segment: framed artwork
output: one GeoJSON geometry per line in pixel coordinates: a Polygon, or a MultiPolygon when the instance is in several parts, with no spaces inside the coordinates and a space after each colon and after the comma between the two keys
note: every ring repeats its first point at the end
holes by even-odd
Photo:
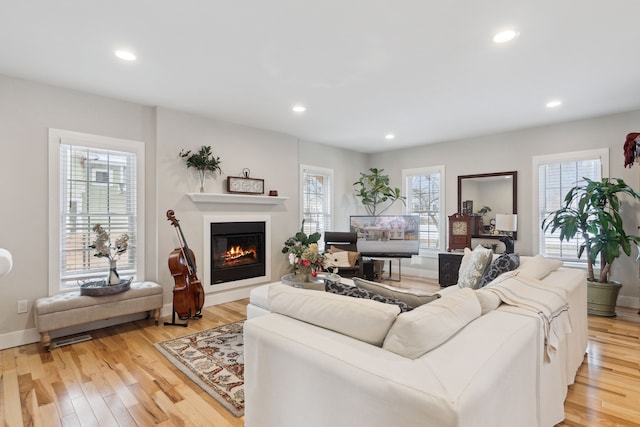
{"type": "Polygon", "coordinates": [[[228,176],[227,179],[227,191],[230,193],[253,194],[264,194],[264,179],[260,179],[244,177],[236,177],[228,176]]]}
{"type": "Polygon", "coordinates": [[[463,203],[462,209],[462,213],[465,214],[469,214],[473,213],[473,201],[471,200],[465,200],[463,203]]]}

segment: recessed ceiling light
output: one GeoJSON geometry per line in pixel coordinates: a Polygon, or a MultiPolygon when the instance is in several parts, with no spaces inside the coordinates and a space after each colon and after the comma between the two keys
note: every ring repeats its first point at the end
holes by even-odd
{"type": "Polygon", "coordinates": [[[302,113],[306,111],[306,107],[302,105],[296,105],[292,107],[292,110],[297,113],[302,113]]]}
{"type": "Polygon", "coordinates": [[[395,135],[391,133],[387,133],[385,136],[386,141],[387,140],[391,140],[395,139],[395,135]]]}
{"type": "Polygon", "coordinates": [[[560,100],[551,100],[553,101],[549,101],[546,105],[547,108],[554,108],[558,107],[562,105],[562,101],[560,100]]]}
{"type": "Polygon", "coordinates": [[[520,33],[514,30],[506,30],[497,33],[494,35],[493,40],[496,43],[504,43],[512,40],[518,36],[519,34],[520,33]]]}
{"type": "Polygon", "coordinates": [[[116,50],[114,53],[117,57],[123,60],[130,61],[134,61],[136,60],[136,56],[132,52],[124,50],[116,50]]]}

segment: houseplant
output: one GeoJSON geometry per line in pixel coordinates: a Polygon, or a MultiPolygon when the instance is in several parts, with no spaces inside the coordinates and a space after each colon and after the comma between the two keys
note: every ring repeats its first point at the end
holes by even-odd
{"type": "Polygon", "coordinates": [[[640,194],[636,192],[621,179],[615,178],[603,178],[598,182],[583,177],[584,181],[570,189],[565,196],[563,206],[545,218],[541,227],[552,232],[560,231],[559,238],[569,240],[580,234],[583,240],[578,253],[578,259],[584,253],[587,261],[588,309],[589,314],[611,317],[615,316],[615,308],[617,296],[622,284],[609,280],[612,263],[624,253],[629,256],[631,252],[631,245],[640,243],[640,237],[625,232],[620,212],[620,195],[626,195],[640,201],[640,194]],[[597,278],[594,270],[594,266],[599,256],[600,270],[597,278]]]}
{"type": "Polygon", "coordinates": [[[307,235],[304,231],[304,219],[300,229],[294,236],[287,239],[281,253],[288,254],[289,260],[295,274],[302,274],[306,281],[309,281],[311,276],[315,277],[319,271],[322,271],[324,261],[324,257],[319,253],[317,242],[321,239],[321,234],[317,232],[307,235]]]}
{"type": "Polygon", "coordinates": [[[184,149],[180,151],[179,156],[185,159],[185,162],[188,169],[192,167],[196,169],[199,175],[200,183],[200,192],[204,192],[204,181],[207,174],[210,173],[215,177],[216,173],[221,174],[222,172],[220,166],[221,162],[218,156],[214,155],[211,150],[211,146],[202,146],[198,152],[192,153],[191,150],[185,151],[184,149]]]}
{"type": "Polygon", "coordinates": [[[356,188],[356,195],[360,198],[362,203],[369,214],[373,216],[380,215],[389,208],[398,200],[405,204],[406,197],[400,195],[400,188],[389,186],[390,180],[388,175],[382,175],[384,169],[370,168],[368,174],[361,172],[360,179],[353,184],[356,188]]]}

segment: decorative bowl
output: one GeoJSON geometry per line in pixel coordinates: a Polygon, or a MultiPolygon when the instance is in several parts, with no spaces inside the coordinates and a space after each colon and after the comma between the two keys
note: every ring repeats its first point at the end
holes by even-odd
{"type": "Polygon", "coordinates": [[[115,294],[127,291],[130,287],[133,277],[126,280],[121,280],[120,285],[108,285],[106,280],[92,281],[86,282],[80,285],[80,295],[85,296],[103,296],[115,294]]]}

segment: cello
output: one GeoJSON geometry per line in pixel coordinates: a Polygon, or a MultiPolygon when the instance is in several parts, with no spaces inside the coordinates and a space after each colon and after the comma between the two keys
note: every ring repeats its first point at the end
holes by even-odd
{"type": "Polygon", "coordinates": [[[175,282],[173,293],[173,305],[172,322],[165,322],[165,325],[170,325],[187,326],[188,323],[176,323],[175,320],[176,313],[180,320],[187,320],[190,318],[202,318],[201,310],[204,304],[204,291],[201,283],[196,275],[197,269],[194,253],[188,246],[178,220],[176,218],[173,210],[168,210],[166,214],[168,219],[175,228],[178,239],[180,243],[180,247],[173,250],[168,259],[168,265],[175,282]]]}

